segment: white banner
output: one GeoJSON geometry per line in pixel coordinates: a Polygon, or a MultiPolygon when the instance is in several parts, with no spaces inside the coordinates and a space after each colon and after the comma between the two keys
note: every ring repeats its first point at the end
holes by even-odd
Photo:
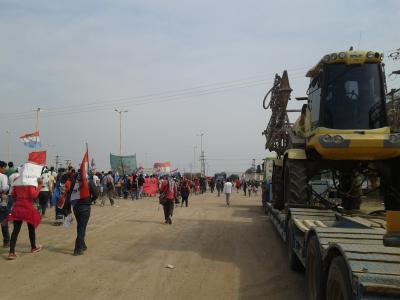
{"type": "Polygon", "coordinates": [[[37,180],[41,175],[42,170],[43,166],[28,162],[23,165],[19,170],[20,175],[16,180],[14,184],[16,186],[33,186],[37,187],[38,185],[37,180]]]}

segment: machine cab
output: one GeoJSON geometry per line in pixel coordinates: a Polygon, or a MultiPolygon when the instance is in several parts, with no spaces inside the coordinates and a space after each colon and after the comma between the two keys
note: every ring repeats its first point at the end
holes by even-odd
{"type": "Polygon", "coordinates": [[[381,62],[382,56],[379,52],[351,51],[328,54],[312,69],[306,75],[311,78],[308,92],[308,107],[310,112],[311,124],[311,130],[322,127],[324,128],[344,130],[364,130],[380,128],[387,126],[387,122],[385,106],[385,92],[383,72],[381,62]]]}

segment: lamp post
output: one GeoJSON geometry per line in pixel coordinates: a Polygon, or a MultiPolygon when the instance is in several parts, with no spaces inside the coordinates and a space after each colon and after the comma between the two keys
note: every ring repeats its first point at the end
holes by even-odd
{"type": "Polygon", "coordinates": [[[119,152],[121,156],[122,154],[122,114],[128,112],[128,110],[121,110],[116,108],[113,110],[119,114],[119,145],[119,152]]]}
{"type": "Polygon", "coordinates": [[[196,136],[200,136],[201,142],[201,149],[200,156],[201,172],[200,170],[201,176],[204,176],[205,174],[205,163],[204,158],[203,143],[203,139],[204,133],[199,133],[201,134],[196,134],[196,136]]]}
{"type": "Polygon", "coordinates": [[[196,167],[196,152],[197,146],[195,146],[193,147],[194,151],[194,155],[193,159],[194,157],[193,164],[193,173],[195,173],[196,167]]]}

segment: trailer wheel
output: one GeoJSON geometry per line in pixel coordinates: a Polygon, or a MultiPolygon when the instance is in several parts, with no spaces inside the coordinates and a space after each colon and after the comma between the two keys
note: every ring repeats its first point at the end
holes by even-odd
{"type": "Polygon", "coordinates": [[[322,263],[322,258],[321,254],[320,247],[317,237],[315,235],[310,238],[307,248],[306,265],[306,285],[307,299],[313,300],[317,300],[324,299],[324,290],[325,292],[324,281],[325,283],[322,263]]]}
{"type": "Polygon", "coordinates": [[[288,159],[285,161],[284,174],[284,202],[287,204],[305,204],[309,201],[308,186],[308,179],[306,165],[303,160],[298,160],[288,159]]]}
{"type": "Polygon", "coordinates": [[[287,240],[286,238],[287,243],[288,259],[290,268],[294,271],[302,271],[304,268],[300,260],[294,251],[294,245],[295,247],[294,240],[294,236],[295,230],[296,230],[292,220],[290,218],[288,225],[287,236],[287,240]]]}
{"type": "Polygon", "coordinates": [[[348,269],[345,260],[342,256],[336,256],[333,260],[329,269],[327,284],[326,299],[329,300],[348,300],[353,299],[353,295],[351,287],[351,283],[348,269]]]}
{"type": "Polygon", "coordinates": [[[283,168],[274,164],[273,166],[272,181],[272,200],[273,206],[275,209],[282,210],[284,207],[285,201],[284,203],[283,192],[283,168]]]}

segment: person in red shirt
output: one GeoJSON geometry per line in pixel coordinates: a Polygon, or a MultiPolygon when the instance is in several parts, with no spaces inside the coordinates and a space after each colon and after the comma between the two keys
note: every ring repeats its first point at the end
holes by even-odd
{"type": "Polygon", "coordinates": [[[11,236],[10,245],[10,249],[8,259],[12,260],[16,258],[15,249],[17,240],[23,221],[27,222],[31,247],[31,253],[35,253],[41,251],[41,246],[36,244],[35,228],[40,224],[41,219],[40,215],[33,205],[34,200],[37,198],[40,191],[42,182],[41,178],[38,178],[38,187],[32,186],[15,186],[13,189],[12,196],[14,197],[15,201],[14,205],[8,218],[6,222],[13,221],[13,231],[11,236]]]}
{"type": "Polygon", "coordinates": [[[165,200],[163,204],[164,213],[165,221],[166,224],[172,224],[172,220],[171,219],[173,211],[174,205],[175,200],[177,196],[177,186],[174,180],[168,175],[167,175],[165,180],[162,181],[160,188],[160,193],[161,193],[164,200],[165,200]]]}

